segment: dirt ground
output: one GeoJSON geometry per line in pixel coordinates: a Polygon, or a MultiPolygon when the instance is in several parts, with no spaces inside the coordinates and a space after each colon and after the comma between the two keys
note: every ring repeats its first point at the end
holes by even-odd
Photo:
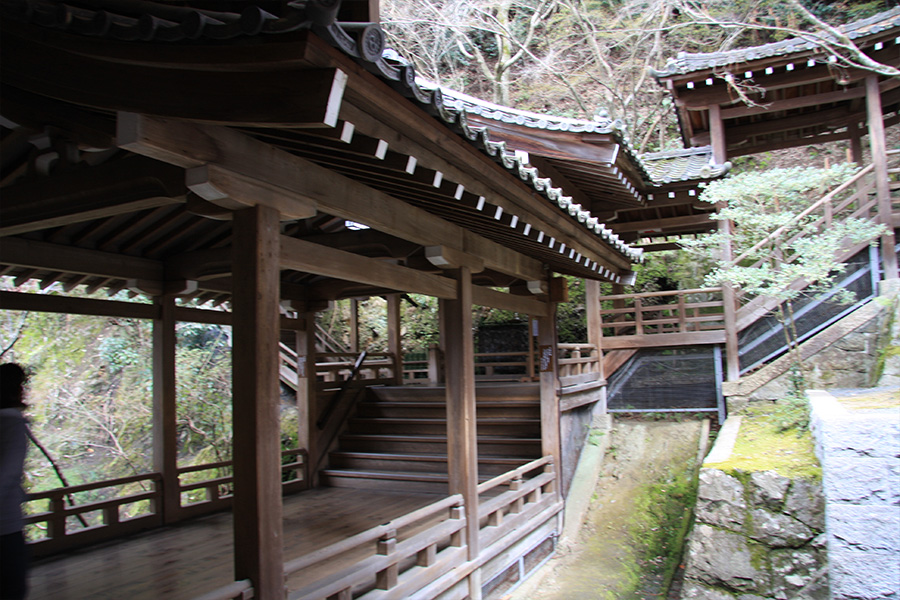
{"type": "Polygon", "coordinates": [[[507,596],[508,600],[631,600],[661,598],[659,591],[662,567],[652,562],[641,564],[638,559],[639,548],[631,537],[632,506],[640,490],[671,469],[682,469],[697,457],[702,421],[690,420],[684,422],[617,420],[611,434],[610,447],[604,459],[600,476],[595,486],[590,507],[577,539],[563,541],[555,556],[537,573],[507,596]]]}

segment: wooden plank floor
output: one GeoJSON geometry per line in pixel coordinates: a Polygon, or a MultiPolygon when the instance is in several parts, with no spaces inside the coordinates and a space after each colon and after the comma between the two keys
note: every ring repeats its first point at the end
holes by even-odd
{"type": "MultiPolygon", "coordinates": [[[[30,600],[109,600],[190,599],[233,581],[233,555],[232,520],[230,512],[198,519],[181,525],[145,533],[119,541],[36,562],[29,573],[30,600]]],[[[443,496],[433,494],[378,492],[354,489],[320,488],[284,498],[284,534],[285,560],[290,560],[437,501],[443,496]]]]}

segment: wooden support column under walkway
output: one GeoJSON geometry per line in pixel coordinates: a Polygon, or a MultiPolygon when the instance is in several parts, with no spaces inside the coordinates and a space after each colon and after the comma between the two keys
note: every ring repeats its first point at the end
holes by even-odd
{"type": "Polygon", "coordinates": [[[163,498],[160,507],[164,523],[169,524],[177,521],[180,504],[177,465],[177,415],[175,295],[166,294],[156,298],[156,303],[159,307],[159,316],[153,320],[153,457],[154,469],[162,475],[163,498]]]}
{"type": "MultiPolygon", "coordinates": [[[[462,494],[465,503],[467,560],[477,560],[479,555],[479,504],[477,488],[478,481],[474,344],[472,329],[472,284],[470,267],[463,266],[449,272],[455,274],[457,298],[440,300],[440,311],[445,339],[445,352],[448,468],[450,494],[462,494]]],[[[473,600],[479,600],[481,596],[480,570],[474,570],[469,578],[469,597],[473,600]]]]}
{"type": "Polygon", "coordinates": [[[233,238],[233,326],[234,344],[233,361],[234,497],[233,512],[234,516],[235,580],[249,579],[254,587],[254,598],[261,600],[284,600],[282,515],[279,406],[279,212],[261,205],[235,212],[233,238]]]}
{"type": "Polygon", "coordinates": [[[883,280],[898,279],[898,263],[895,250],[896,241],[893,228],[892,209],[888,176],[886,149],[886,144],[880,88],[877,75],[871,74],[866,79],[866,100],[870,147],[876,178],[876,190],[878,201],[878,212],[880,220],[887,227],[887,231],[881,238],[881,253],[884,272],[883,280]]]}

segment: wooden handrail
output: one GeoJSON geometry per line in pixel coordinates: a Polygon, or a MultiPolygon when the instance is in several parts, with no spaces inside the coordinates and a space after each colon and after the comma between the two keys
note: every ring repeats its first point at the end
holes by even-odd
{"type": "Polygon", "coordinates": [[[389,531],[401,529],[416,522],[435,515],[446,509],[463,505],[463,497],[459,493],[442,499],[384,524],[378,525],[360,533],[285,563],[284,568],[285,576],[288,577],[292,574],[321,562],[328,560],[364,544],[376,541],[389,531]]]}
{"type": "Polygon", "coordinates": [[[161,474],[157,472],[149,472],[149,473],[124,477],[111,480],[107,480],[73,486],[55,488],[46,491],[29,493],[27,495],[27,500],[38,500],[50,497],[59,493],[75,493],[108,487],[113,487],[139,481],[148,481],[158,482],[162,480],[161,474]]]}
{"type": "Polygon", "coordinates": [[[238,597],[252,597],[254,591],[251,580],[245,578],[244,580],[236,581],[202,595],[193,598],[193,600],[232,600],[238,597]]]}
{"type": "MultiPolygon", "coordinates": [[[[846,181],[798,214],[794,220],[795,222],[811,214],[823,206],[828,204],[838,194],[846,190],[847,188],[856,183],[865,176],[874,171],[874,165],[870,164],[861,169],[846,181]]],[[[735,264],[739,263],[758,250],[782,235],[789,225],[784,225],[771,232],[765,237],[732,261],[735,264]]],[[[898,150],[892,150],[885,153],[889,156],[900,153],[898,150]]]]}
{"type": "Polygon", "coordinates": [[[514,479],[522,477],[524,474],[537,469],[545,465],[552,464],[553,460],[552,455],[548,455],[532,461],[515,469],[502,474],[482,483],[477,486],[477,493],[481,494],[492,489],[497,486],[502,485],[514,479]]]}
{"type": "Polygon", "coordinates": [[[711,287],[709,288],[704,288],[670,291],[649,292],[637,294],[623,294],[603,296],[599,297],[599,301],[610,300],[622,300],[627,299],[672,296],[706,293],[721,293],[722,287],[711,287]]]}
{"type": "Polygon", "coordinates": [[[336,393],[332,398],[317,420],[316,425],[319,430],[323,429],[334,411],[343,398],[343,396],[353,380],[358,374],[362,365],[365,360],[367,355],[367,351],[362,351],[357,358],[351,369],[349,377],[343,382],[336,393]]]}

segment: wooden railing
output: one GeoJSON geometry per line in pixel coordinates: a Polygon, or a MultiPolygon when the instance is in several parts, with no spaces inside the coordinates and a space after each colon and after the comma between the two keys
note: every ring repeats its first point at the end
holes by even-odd
{"type": "MultiPolygon", "coordinates": [[[[831,227],[833,223],[845,221],[852,218],[871,220],[878,220],[878,205],[874,165],[868,165],[799,214],[794,222],[806,219],[810,224],[804,231],[822,232],[831,227]]],[[[751,267],[758,267],[775,259],[778,264],[790,264],[798,258],[791,250],[791,246],[802,236],[798,234],[788,237],[784,235],[792,225],[788,224],[774,230],[749,249],[734,259],[733,263],[751,267]],[[764,256],[754,261],[753,256],[764,256]]],[[[737,313],[737,329],[742,330],[777,306],[778,300],[768,297],[748,298],[738,290],[736,295],[739,306],[737,313]]],[[[900,150],[891,150],[886,153],[889,161],[889,173],[892,177],[900,172],[900,150]]],[[[843,247],[838,258],[843,261],[864,248],[869,242],[843,247]]],[[[809,283],[801,279],[792,284],[792,289],[803,289],[809,283]]],[[[894,205],[896,210],[897,202],[895,198],[894,205]]]]}
{"type": "Polygon", "coordinates": [[[465,562],[464,529],[466,524],[462,495],[453,495],[408,514],[286,563],[284,567],[290,600],[323,600],[329,598],[350,598],[353,590],[372,590],[364,598],[385,596],[395,598],[415,597],[416,592],[434,580],[465,562]],[[298,582],[302,587],[291,590],[298,582]],[[342,565],[335,571],[333,565],[342,565]]]}
{"type": "MultiPolygon", "coordinates": [[[[315,370],[319,389],[335,388],[335,383],[341,383],[351,375],[358,353],[344,352],[316,353],[316,361],[315,370]]],[[[380,352],[368,352],[366,359],[359,369],[358,379],[368,381],[382,383],[396,383],[395,372],[395,366],[392,353],[380,352]]],[[[298,376],[298,359],[296,351],[287,345],[280,343],[280,379],[291,387],[296,389],[298,376]]]]}
{"type": "Polygon", "coordinates": [[[518,352],[475,353],[475,375],[477,380],[492,380],[496,381],[505,380],[518,380],[524,378],[531,378],[534,374],[534,359],[527,350],[518,352]]]}
{"type": "Polygon", "coordinates": [[[26,507],[33,507],[43,501],[45,507],[35,514],[25,515],[26,530],[33,539],[30,545],[36,554],[47,554],[73,545],[98,542],[161,525],[162,519],[160,510],[162,495],[160,473],[148,473],[139,475],[27,494],[26,507]],[[121,493],[123,487],[138,484],[144,489],[119,496],[96,501],[78,502],[78,496],[89,495],[97,496],[103,489],[112,494],[121,493]],[[124,516],[121,512],[122,507],[144,502],[132,516],[124,516]],[[35,534],[43,532],[45,537],[36,537],[35,534]],[[72,501],[76,502],[74,506],[68,503],[72,501]]]}
{"type": "Polygon", "coordinates": [[[522,527],[533,519],[534,515],[559,500],[554,492],[557,481],[552,456],[545,456],[478,485],[477,490],[480,497],[479,510],[480,546],[483,548],[492,545],[511,531],[522,527]]]}
{"type": "Polygon", "coordinates": [[[604,308],[600,310],[603,332],[602,346],[603,350],[658,345],[679,345],[705,343],[720,343],[724,341],[724,310],[721,288],[702,288],[696,289],[626,295],[602,296],[599,301],[614,304],[614,308],[604,308]],[[657,336],[657,340],[651,342],[645,339],[649,335],[657,336]],[[660,335],[666,335],[665,341],[659,338],[660,335]]]}
{"type": "Polygon", "coordinates": [[[566,387],[587,384],[593,382],[601,382],[601,363],[600,352],[595,344],[558,344],[558,356],[559,378],[561,387],[566,387]]]}
{"type": "MultiPolygon", "coordinates": [[[[190,516],[212,512],[230,507],[233,497],[233,475],[229,474],[189,483],[182,483],[182,477],[189,474],[210,471],[232,470],[233,460],[177,468],[180,507],[190,516]],[[191,499],[191,491],[204,490],[203,498],[191,499]]],[[[308,479],[307,449],[291,449],[282,451],[282,485],[284,492],[289,493],[308,488],[308,479]]]]}
{"type": "MultiPolygon", "coordinates": [[[[155,472],[74,486],[63,487],[27,494],[26,509],[40,511],[26,516],[26,525],[33,554],[42,556],[66,549],[115,538],[162,525],[162,474],[155,472]],[[79,496],[107,495],[116,497],[81,502],[79,496]],[[144,502],[130,515],[122,515],[122,508],[144,502]],[[140,485],[142,490],[123,493],[123,487],[140,485]]],[[[191,483],[182,483],[180,478],[189,474],[232,469],[232,460],[178,468],[179,518],[186,518],[209,513],[229,507],[233,497],[233,475],[218,476],[191,483]],[[191,500],[189,495],[198,490],[204,490],[203,498],[191,500]]],[[[300,491],[308,486],[306,449],[283,450],[282,483],[285,492],[300,491]]]]}

